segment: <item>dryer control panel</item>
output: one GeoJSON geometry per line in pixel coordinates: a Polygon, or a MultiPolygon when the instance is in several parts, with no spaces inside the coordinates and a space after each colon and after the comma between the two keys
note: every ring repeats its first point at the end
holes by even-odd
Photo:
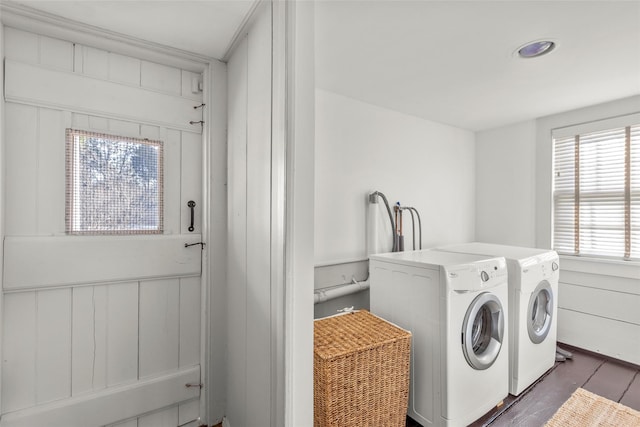
{"type": "Polygon", "coordinates": [[[553,278],[557,278],[559,274],[559,258],[555,252],[550,252],[529,259],[522,269],[522,277],[530,281],[550,280],[553,278]]]}
{"type": "Polygon", "coordinates": [[[464,265],[443,267],[445,270],[445,275],[449,289],[459,292],[469,292],[487,289],[504,284],[507,280],[507,270],[505,258],[497,257],[464,265]]]}

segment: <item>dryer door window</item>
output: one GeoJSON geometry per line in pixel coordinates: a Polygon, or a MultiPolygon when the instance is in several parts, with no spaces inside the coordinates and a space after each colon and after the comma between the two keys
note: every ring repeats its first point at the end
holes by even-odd
{"type": "Polygon", "coordinates": [[[478,370],[483,370],[489,368],[497,358],[502,346],[504,331],[504,314],[502,306],[498,298],[493,294],[485,292],[477,296],[473,301],[467,311],[465,317],[462,330],[462,346],[465,357],[470,366],[478,370]]]}
{"type": "Polygon", "coordinates": [[[551,328],[553,308],[553,296],[550,284],[545,280],[540,283],[531,295],[529,302],[527,316],[527,326],[529,338],[532,342],[537,344],[542,342],[547,336],[551,328]]]}

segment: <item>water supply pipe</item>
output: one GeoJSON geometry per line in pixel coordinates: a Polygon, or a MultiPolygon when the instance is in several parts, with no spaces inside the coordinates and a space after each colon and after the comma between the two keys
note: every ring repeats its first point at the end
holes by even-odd
{"type": "Polygon", "coordinates": [[[369,282],[367,281],[358,282],[358,281],[352,278],[352,283],[344,284],[329,288],[314,291],[314,304],[318,304],[330,300],[360,292],[369,289],[369,282]]]}

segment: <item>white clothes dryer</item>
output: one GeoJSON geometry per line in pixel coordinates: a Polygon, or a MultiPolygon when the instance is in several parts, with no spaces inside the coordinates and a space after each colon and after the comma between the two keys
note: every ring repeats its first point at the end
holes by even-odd
{"type": "Polygon", "coordinates": [[[412,332],[411,374],[408,415],[424,426],[466,426],[482,416],[502,401],[508,394],[508,292],[506,263],[504,258],[442,252],[432,250],[370,255],[370,308],[372,312],[412,332]]]}
{"type": "Polygon", "coordinates": [[[554,366],[556,353],[559,258],[556,251],[522,247],[481,243],[476,242],[437,248],[444,251],[492,256],[504,256],[507,262],[509,281],[509,352],[510,356],[509,373],[509,393],[517,396],[554,366]]]}

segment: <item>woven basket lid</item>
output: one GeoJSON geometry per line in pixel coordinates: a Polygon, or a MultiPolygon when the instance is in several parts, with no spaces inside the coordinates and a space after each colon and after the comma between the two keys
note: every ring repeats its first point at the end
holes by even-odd
{"type": "Polygon", "coordinates": [[[364,350],[377,347],[383,344],[393,342],[399,339],[410,337],[411,333],[396,326],[364,310],[356,312],[315,320],[314,325],[314,352],[323,359],[329,359],[342,356],[358,350],[364,350]]]}

